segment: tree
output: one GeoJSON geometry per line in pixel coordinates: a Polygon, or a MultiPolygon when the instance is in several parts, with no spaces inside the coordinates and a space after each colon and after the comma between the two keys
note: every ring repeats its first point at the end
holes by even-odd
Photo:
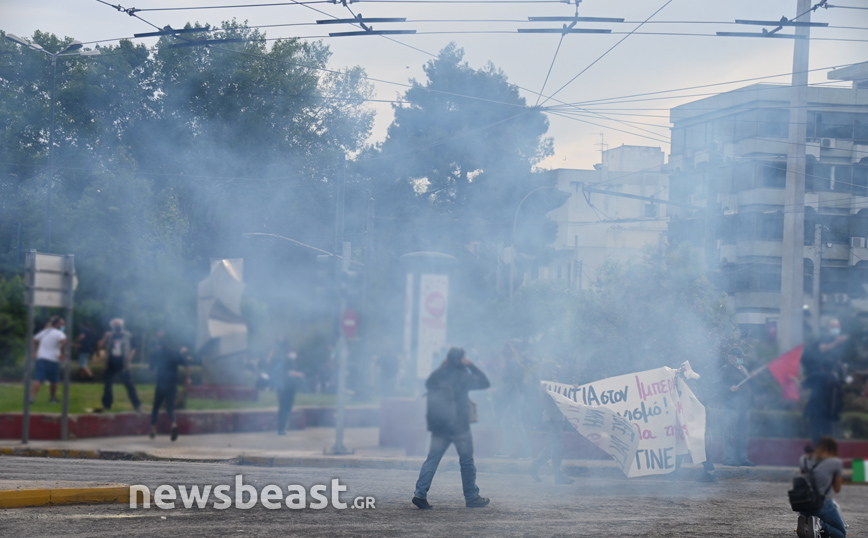
{"type": "MultiPolygon", "coordinates": [[[[412,86],[394,108],[395,117],[385,141],[375,150],[360,157],[360,168],[372,178],[376,199],[383,200],[393,218],[414,220],[421,240],[431,245],[453,250],[471,241],[509,242],[513,215],[518,203],[526,193],[545,183],[547,178],[533,171],[534,165],[553,152],[551,140],[544,137],[548,127],[547,119],[539,109],[528,106],[503,72],[491,64],[476,70],[463,61],[463,50],[451,43],[424,66],[427,82],[411,81],[412,86]]],[[[552,192],[535,216],[546,220],[543,214],[564,201],[552,192]]],[[[548,244],[554,236],[550,227],[544,236],[533,237],[536,243],[548,244]]]]}

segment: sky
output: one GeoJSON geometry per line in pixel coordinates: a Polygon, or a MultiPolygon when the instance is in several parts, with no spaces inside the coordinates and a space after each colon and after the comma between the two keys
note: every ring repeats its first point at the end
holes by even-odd
{"type": "MultiPolygon", "coordinates": [[[[465,59],[474,69],[493,62],[518,87],[528,103],[549,105],[575,104],[569,116],[551,110],[549,135],[554,139],[555,154],[539,164],[543,168],[589,168],[600,161],[601,141],[611,148],[624,144],[659,146],[668,154],[668,109],[710,94],[753,84],[737,80],[785,75],[761,81],[789,84],[794,41],[787,39],[717,37],[716,31],[760,32],[761,26],[734,25],[735,19],[770,20],[796,16],[797,0],[579,0],[578,16],[624,18],[624,23],[577,23],[580,28],[612,29],[612,34],[557,34],[518,34],[518,28],[559,28],[562,23],[529,22],[527,17],[576,15],[575,1],[537,0],[356,0],[345,6],[324,1],[305,4],[272,0],[105,0],[110,4],[142,10],[132,17],[96,0],[0,0],[0,30],[26,38],[38,30],[92,44],[126,38],[167,25],[181,29],[188,21],[217,26],[233,18],[261,28],[269,38],[322,39],[332,50],[331,68],[361,65],[369,77],[404,84],[412,78],[424,81],[423,65],[452,41],[465,50],[465,59]],[[348,25],[316,25],[315,20],[352,17],[350,12],[367,17],[406,17],[408,22],[373,24],[375,29],[415,29],[417,35],[329,37],[328,32],[355,30],[348,25]],[[623,100],[613,104],[586,102],[727,82],[735,83],[623,100]]],[[[811,15],[814,22],[828,22],[830,27],[812,29],[810,83],[826,83],[827,68],[868,61],[868,9],[819,9],[811,15]]],[[[377,115],[370,143],[382,140],[393,117],[389,103],[371,103],[377,115]]],[[[377,81],[375,99],[395,100],[406,88],[377,81]]],[[[868,7],[868,0],[835,0],[832,5],[868,7]]],[[[136,41],[154,44],[155,38],[136,41]]]]}

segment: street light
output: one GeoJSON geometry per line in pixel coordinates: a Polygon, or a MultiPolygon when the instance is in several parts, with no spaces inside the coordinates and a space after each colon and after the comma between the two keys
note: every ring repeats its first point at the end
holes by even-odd
{"type": "Polygon", "coordinates": [[[51,207],[54,178],[54,144],[55,122],[55,102],[56,68],[57,57],[84,56],[93,56],[101,54],[99,50],[85,51],[78,52],[84,45],[78,41],[73,41],[57,53],[50,53],[41,46],[12,34],[4,34],[7,39],[32,50],[45,54],[51,58],[50,114],[49,151],[49,167],[47,197],[46,214],[45,252],[50,252],[51,230],[51,207]]]}
{"type": "Polygon", "coordinates": [[[515,273],[515,260],[516,256],[515,241],[515,237],[518,213],[525,200],[533,194],[539,191],[549,189],[558,189],[557,185],[551,185],[537,188],[526,194],[519,203],[515,211],[512,232],[512,253],[510,261],[509,288],[509,301],[512,303],[515,273]]]}

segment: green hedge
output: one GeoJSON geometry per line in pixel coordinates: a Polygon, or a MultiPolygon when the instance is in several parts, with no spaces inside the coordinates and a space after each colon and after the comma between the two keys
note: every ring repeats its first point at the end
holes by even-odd
{"type": "MultiPolygon", "coordinates": [[[[770,410],[753,410],[750,415],[750,427],[751,437],[774,438],[810,438],[809,421],[803,417],[801,412],[770,410]]],[[[856,412],[846,412],[841,414],[841,420],[836,424],[835,435],[837,439],[868,439],[868,413],[856,412]]],[[[720,410],[710,409],[708,415],[708,432],[713,435],[721,435],[720,410]]]]}

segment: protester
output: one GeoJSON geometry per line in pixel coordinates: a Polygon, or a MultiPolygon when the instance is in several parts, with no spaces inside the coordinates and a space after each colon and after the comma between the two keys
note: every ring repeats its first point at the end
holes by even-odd
{"type": "Polygon", "coordinates": [[[718,393],[723,422],[724,446],[723,464],[730,466],[746,466],[751,467],[756,465],[747,458],[747,451],[749,436],[749,414],[752,401],[752,393],[746,381],[750,375],[744,365],[744,354],[739,348],[732,348],[726,354],[725,362],[717,373],[718,393]]]}
{"type": "Polygon", "coordinates": [[[800,460],[800,469],[804,475],[810,475],[813,479],[813,484],[816,492],[825,498],[819,511],[801,513],[798,519],[797,534],[799,538],[818,538],[822,537],[837,538],[846,538],[846,527],[837,506],[831,494],[841,492],[843,480],[842,476],[843,468],[842,462],[838,455],[838,443],[832,438],[827,436],[819,439],[816,445],[816,450],[811,454],[803,455],[800,460]]]}
{"type": "Polygon", "coordinates": [[[480,496],[476,481],[476,468],[473,457],[473,447],[470,420],[471,405],[468,394],[470,390],[480,390],[488,388],[490,384],[484,373],[476,367],[460,348],[452,348],[448,351],[446,360],[428,378],[425,385],[428,392],[427,426],[431,434],[431,443],[429,453],[421,468],[412,503],[422,510],[434,508],[427,500],[427,495],[440,461],[450,445],[454,443],[459,459],[465,505],[469,508],[480,508],[489,505],[490,499],[480,496]]]}
{"type": "Polygon", "coordinates": [[[298,387],[305,376],[297,367],[297,354],[291,347],[284,336],[279,336],[267,359],[270,371],[270,378],[272,387],[276,392],[278,397],[277,434],[282,436],[286,434],[286,429],[291,413],[298,387]]]}
{"type": "Polygon", "coordinates": [[[847,334],[842,334],[839,320],[831,317],[825,324],[823,336],[819,339],[806,347],[803,353],[801,363],[805,376],[809,377],[818,372],[825,366],[826,371],[833,373],[843,378],[844,374],[844,360],[849,338],[847,334]]]}
{"type": "Polygon", "coordinates": [[[502,355],[504,362],[503,374],[500,389],[500,420],[503,430],[503,445],[500,451],[500,455],[514,458],[521,458],[531,456],[531,451],[528,435],[524,425],[524,418],[525,396],[527,392],[527,379],[529,370],[525,360],[511,345],[507,344],[503,347],[502,355]]]}
{"type": "Polygon", "coordinates": [[[34,369],[34,379],[31,390],[30,404],[35,401],[42,383],[50,382],[50,398],[49,403],[55,404],[59,402],[56,397],[57,385],[60,379],[61,363],[64,359],[66,351],[66,336],[64,332],[65,321],[59,316],[53,315],[44,329],[35,335],[32,342],[36,359],[34,369]]]}
{"type": "Polygon", "coordinates": [[[156,370],[156,383],[151,418],[150,438],[155,438],[159,411],[164,401],[167,414],[171,423],[170,436],[172,442],[178,438],[178,427],[175,414],[175,404],[177,395],[178,377],[178,367],[185,367],[185,386],[190,386],[191,382],[190,371],[190,358],[186,347],[181,347],[177,351],[174,345],[167,341],[164,331],[160,330],[155,334],[154,350],[150,357],[149,369],[156,370]]]}
{"type": "Polygon", "coordinates": [[[78,353],[79,369],[80,373],[84,378],[92,380],[94,377],[92,371],[89,369],[88,364],[93,354],[96,350],[97,344],[97,336],[88,323],[82,322],[80,328],[79,334],[76,340],[78,347],[78,353]]]}
{"type": "Polygon", "coordinates": [[[554,475],[554,483],[566,485],[571,484],[575,481],[565,475],[561,467],[563,450],[563,434],[565,418],[552,398],[540,383],[538,383],[542,408],[542,425],[547,437],[546,443],[531,463],[530,474],[535,481],[540,482],[539,470],[550,459],[554,475]]]}
{"type": "Polygon", "coordinates": [[[109,411],[113,403],[113,382],[115,375],[119,375],[126,389],[129,398],[136,412],[141,412],[141,404],[131,378],[130,365],[136,351],[132,344],[132,335],[124,329],[124,321],[117,317],[110,322],[111,330],[105,334],[99,344],[99,349],[106,349],[106,367],[104,377],[104,391],[102,399],[103,410],[109,411]]]}
{"type": "Polygon", "coordinates": [[[843,405],[843,388],[840,380],[835,372],[836,368],[833,362],[824,361],[820,363],[818,368],[803,381],[803,388],[810,390],[810,395],[804,410],[804,417],[809,420],[812,441],[815,448],[821,437],[833,435],[835,423],[839,420],[841,409],[843,405]]]}

